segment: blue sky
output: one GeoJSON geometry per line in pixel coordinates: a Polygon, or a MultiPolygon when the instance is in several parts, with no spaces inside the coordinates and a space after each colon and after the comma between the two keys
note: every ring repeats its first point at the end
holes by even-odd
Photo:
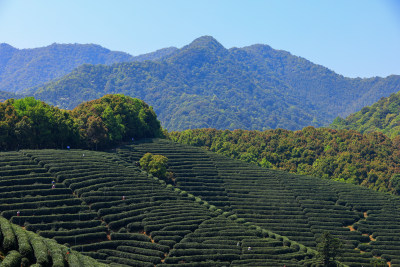
{"type": "Polygon", "coordinates": [[[331,69],[338,73],[348,77],[361,77],[386,76],[392,74],[400,74],[400,0],[236,0],[83,0],[0,0],[0,42],[8,43],[20,49],[45,46],[55,43],[93,43],[101,45],[109,49],[127,52],[133,55],[138,55],[169,46],[182,47],[198,37],[205,35],[211,35],[227,48],[245,46],[257,43],[267,44],[276,49],[285,50],[331,69]]]}

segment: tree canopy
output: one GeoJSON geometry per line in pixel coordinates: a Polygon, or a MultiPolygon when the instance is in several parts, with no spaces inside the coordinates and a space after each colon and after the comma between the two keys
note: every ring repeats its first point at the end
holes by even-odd
{"type": "Polygon", "coordinates": [[[140,100],[120,95],[107,95],[102,98],[81,104],[72,111],[63,110],[30,97],[19,99],[10,99],[0,104],[0,149],[5,150],[25,148],[63,148],[67,146],[86,148],[108,147],[119,142],[131,140],[131,138],[154,137],[162,135],[162,129],[152,108],[140,100]]]}
{"type": "Polygon", "coordinates": [[[151,153],[147,153],[139,160],[140,164],[141,168],[142,168],[149,173],[159,178],[163,179],[167,177],[167,168],[168,158],[164,156],[160,155],[154,155],[151,153]]]}
{"type": "Polygon", "coordinates": [[[341,241],[337,238],[336,238],[330,233],[326,231],[321,234],[321,235],[317,241],[318,241],[317,248],[317,250],[319,254],[318,256],[324,266],[338,266],[335,262],[335,258],[339,255],[342,245],[341,241]]]}
{"type": "Polygon", "coordinates": [[[364,107],[359,111],[350,115],[346,118],[337,117],[330,126],[331,128],[338,129],[349,129],[356,130],[362,133],[366,133],[375,131],[382,132],[391,137],[397,137],[400,133],[400,92],[381,99],[371,106],[364,107]]]}
{"type": "Polygon", "coordinates": [[[292,131],[280,129],[262,131],[199,129],[168,133],[171,139],[178,142],[202,147],[221,154],[265,167],[278,169],[300,174],[316,176],[364,186],[380,191],[388,191],[396,194],[400,193],[399,179],[393,174],[400,173],[400,136],[392,139],[381,133],[375,133],[362,134],[353,130],[336,130],[321,128],[307,127],[299,131],[292,131]]]}
{"type": "Polygon", "coordinates": [[[109,66],[101,65],[83,65],[64,77],[41,86],[29,89],[29,93],[40,99],[61,107],[71,109],[80,103],[110,93],[120,93],[142,99],[153,106],[164,127],[169,130],[179,130],[199,128],[238,129],[262,130],[280,128],[297,130],[310,125],[317,127],[330,124],[336,116],[344,116],[376,101],[381,97],[400,90],[400,76],[391,76],[386,78],[354,79],[343,77],[326,68],[284,51],[273,49],[267,45],[253,45],[248,47],[226,49],[211,36],[204,36],[156,61],[120,63],[109,66]]]}

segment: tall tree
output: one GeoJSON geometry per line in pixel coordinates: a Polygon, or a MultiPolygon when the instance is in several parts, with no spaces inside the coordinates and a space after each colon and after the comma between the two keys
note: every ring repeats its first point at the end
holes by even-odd
{"type": "Polygon", "coordinates": [[[318,253],[319,252],[318,256],[321,260],[324,266],[336,266],[335,259],[339,254],[342,246],[342,242],[337,238],[336,238],[331,234],[329,232],[325,231],[325,233],[324,231],[318,240],[317,249],[318,253]]]}

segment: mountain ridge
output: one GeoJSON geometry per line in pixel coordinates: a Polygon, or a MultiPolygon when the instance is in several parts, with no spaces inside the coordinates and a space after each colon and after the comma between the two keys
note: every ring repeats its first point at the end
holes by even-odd
{"type": "Polygon", "coordinates": [[[42,84],[61,77],[67,74],[77,67],[83,64],[101,64],[110,65],[121,62],[128,62],[150,60],[157,60],[174,52],[176,48],[171,47],[162,49],[142,55],[137,56],[133,56],[125,52],[113,51],[96,44],[62,44],[54,43],[45,47],[22,49],[18,49],[6,43],[0,43],[0,90],[15,93],[21,93],[24,89],[42,84]]]}
{"type": "Polygon", "coordinates": [[[378,77],[366,79],[344,77],[323,66],[317,65],[306,59],[293,55],[289,52],[274,49],[267,45],[254,45],[241,48],[225,48],[211,36],[204,36],[156,61],[125,63],[115,64],[109,67],[86,65],[57,80],[38,87],[30,88],[28,92],[45,101],[63,108],[72,108],[81,102],[110,93],[121,93],[143,99],[154,107],[164,127],[170,130],[178,130],[198,128],[241,129],[263,130],[278,128],[297,130],[311,125],[317,127],[328,125],[336,116],[344,116],[389,94],[400,90],[400,76],[378,77]]]}

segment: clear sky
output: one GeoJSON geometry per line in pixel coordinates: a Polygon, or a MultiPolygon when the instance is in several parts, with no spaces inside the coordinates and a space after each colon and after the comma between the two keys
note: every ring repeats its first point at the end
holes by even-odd
{"type": "Polygon", "coordinates": [[[179,48],[204,35],[211,35],[227,48],[245,46],[257,43],[267,44],[276,49],[285,50],[331,69],[338,73],[348,77],[361,77],[386,76],[392,74],[400,74],[400,0],[140,0],[0,0],[0,41],[21,49],[45,46],[55,43],[95,43],[112,50],[122,51],[135,55],[151,52],[164,47],[174,46],[179,48]]]}

